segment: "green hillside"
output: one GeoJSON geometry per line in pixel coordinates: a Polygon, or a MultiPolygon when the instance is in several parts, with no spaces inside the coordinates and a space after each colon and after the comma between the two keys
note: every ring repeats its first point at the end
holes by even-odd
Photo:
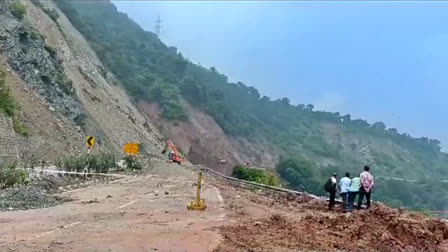
{"type": "Polygon", "coordinates": [[[163,117],[167,120],[189,120],[189,116],[182,104],[183,99],[212,116],[226,134],[237,137],[243,137],[253,142],[262,137],[275,145],[285,159],[296,159],[301,166],[282,169],[279,173],[291,186],[302,187],[314,193],[321,194],[323,181],[334,171],[340,174],[348,171],[358,175],[365,164],[369,164],[378,180],[374,198],[396,206],[405,206],[419,208],[441,209],[446,207],[448,184],[440,181],[448,178],[448,155],[441,152],[439,140],[424,138],[414,138],[393,128],[388,128],[381,122],[370,124],[364,120],[354,120],[348,115],[318,111],[314,111],[313,105],[292,105],[288,98],[272,100],[268,97],[260,95],[257,90],[242,83],[230,83],[226,76],[213,67],[208,69],[190,62],[175,48],[164,45],[153,33],[145,31],[125,14],[119,12],[111,2],[66,1],[56,1],[57,4],[75,26],[86,38],[104,64],[116,75],[132,97],[136,100],[140,99],[159,103],[163,109],[163,117]],[[411,180],[396,180],[391,178],[402,178],[411,180]],[[305,179],[301,174],[307,174],[305,179]]]}

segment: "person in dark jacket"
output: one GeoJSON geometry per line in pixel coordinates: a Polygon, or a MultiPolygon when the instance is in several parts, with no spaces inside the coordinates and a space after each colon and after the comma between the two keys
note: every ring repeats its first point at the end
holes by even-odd
{"type": "Polygon", "coordinates": [[[330,195],[329,206],[329,210],[332,210],[335,205],[335,198],[337,191],[337,175],[335,172],[328,180],[325,185],[324,188],[330,195]]]}

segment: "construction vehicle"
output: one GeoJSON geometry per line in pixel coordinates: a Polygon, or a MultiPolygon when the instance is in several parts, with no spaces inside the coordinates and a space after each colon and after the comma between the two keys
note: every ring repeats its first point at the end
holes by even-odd
{"type": "Polygon", "coordinates": [[[173,162],[178,164],[180,165],[184,160],[180,155],[176,147],[171,140],[168,140],[166,143],[164,150],[163,149],[162,154],[164,154],[167,152],[168,152],[168,156],[169,162],[173,162]]]}
{"type": "Polygon", "coordinates": [[[196,200],[191,202],[188,204],[187,205],[187,209],[191,211],[205,211],[206,207],[205,200],[200,198],[200,192],[202,185],[202,172],[199,172],[197,186],[197,191],[196,200]]]}

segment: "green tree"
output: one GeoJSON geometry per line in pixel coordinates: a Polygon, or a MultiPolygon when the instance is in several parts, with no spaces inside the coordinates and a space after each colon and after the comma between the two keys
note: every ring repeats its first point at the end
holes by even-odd
{"type": "Polygon", "coordinates": [[[279,186],[280,182],[277,176],[274,175],[274,174],[264,170],[260,169],[251,169],[241,165],[236,165],[234,169],[232,176],[241,179],[271,186],[279,186]]]}
{"type": "Polygon", "coordinates": [[[2,112],[6,115],[11,117],[15,115],[15,113],[18,109],[18,106],[11,94],[10,91],[9,87],[6,86],[6,74],[0,68],[0,112],[2,112]]]}
{"type": "Polygon", "coordinates": [[[277,172],[287,181],[293,186],[301,189],[305,189],[310,187],[313,179],[313,175],[312,171],[315,167],[314,163],[304,158],[289,158],[280,161],[276,167],[277,172]]]}
{"type": "Polygon", "coordinates": [[[11,13],[12,14],[19,19],[23,19],[26,14],[26,7],[18,0],[14,0],[16,1],[12,1],[9,6],[11,13]]]}
{"type": "Polygon", "coordinates": [[[386,125],[382,122],[376,122],[372,124],[371,127],[382,132],[386,129],[386,125]]]}

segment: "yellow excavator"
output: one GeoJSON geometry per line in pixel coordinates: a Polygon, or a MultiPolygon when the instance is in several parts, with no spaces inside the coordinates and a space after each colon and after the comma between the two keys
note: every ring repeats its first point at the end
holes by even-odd
{"type": "Polygon", "coordinates": [[[206,207],[205,200],[200,198],[200,193],[202,181],[202,172],[199,172],[198,180],[197,185],[197,191],[196,200],[191,202],[188,204],[187,205],[187,209],[191,211],[205,211],[206,207]]]}

